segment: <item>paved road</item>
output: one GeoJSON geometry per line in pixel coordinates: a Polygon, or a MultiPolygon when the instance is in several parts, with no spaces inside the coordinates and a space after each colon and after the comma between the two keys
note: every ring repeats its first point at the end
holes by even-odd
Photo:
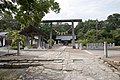
{"type": "Polygon", "coordinates": [[[60,47],[60,48],[53,51],[46,51],[26,52],[28,53],[23,52],[24,55],[38,55],[39,57],[40,58],[49,59],[54,59],[53,63],[48,61],[42,62],[43,66],[33,67],[29,67],[26,72],[25,74],[21,75],[19,80],[120,80],[120,77],[115,73],[108,67],[102,63],[100,63],[98,59],[97,59],[92,55],[89,54],[84,51],[77,50],[71,49],[70,47],[62,46],[64,47],[60,47]]]}
{"type": "MultiPolygon", "coordinates": [[[[120,50],[108,50],[108,57],[111,58],[118,58],[116,59],[120,60],[120,50]]],[[[102,50],[84,50],[90,54],[92,54],[103,57],[104,55],[104,51],[102,50]]]]}

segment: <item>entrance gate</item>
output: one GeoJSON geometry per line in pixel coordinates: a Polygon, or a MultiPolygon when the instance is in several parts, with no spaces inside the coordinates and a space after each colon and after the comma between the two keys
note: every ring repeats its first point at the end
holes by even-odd
{"type": "Polygon", "coordinates": [[[52,38],[52,29],[53,31],[52,24],[55,22],[71,22],[72,26],[72,47],[75,48],[75,39],[74,26],[74,22],[82,22],[82,19],[71,19],[69,20],[44,20],[41,22],[46,23],[50,23],[50,28],[51,26],[50,33],[50,43],[49,47],[52,48],[52,40],[51,42],[52,38]]]}

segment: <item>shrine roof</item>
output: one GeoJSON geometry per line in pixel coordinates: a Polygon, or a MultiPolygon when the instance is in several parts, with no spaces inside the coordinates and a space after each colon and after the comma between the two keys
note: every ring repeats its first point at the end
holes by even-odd
{"type": "Polygon", "coordinates": [[[19,34],[26,35],[40,35],[38,34],[42,35],[46,35],[40,28],[34,27],[31,25],[30,26],[24,29],[20,32],[19,33],[19,34]]]}

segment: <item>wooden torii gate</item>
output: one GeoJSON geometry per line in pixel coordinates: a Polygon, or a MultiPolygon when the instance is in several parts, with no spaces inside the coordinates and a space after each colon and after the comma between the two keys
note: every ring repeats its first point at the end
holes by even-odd
{"type": "Polygon", "coordinates": [[[46,23],[50,23],[50,28],[51,26],[50,33],[50,46],[48,47],[52,48],[52,40],[51,42],[52,38],[52,23],[55,22],[71,22],[72,24],[72,47],[75,48],[75,39],[74,26],[74,22],[82,22],[82,19],[70,19],[68,20],[44,20],[41,22],[46,23]]]}

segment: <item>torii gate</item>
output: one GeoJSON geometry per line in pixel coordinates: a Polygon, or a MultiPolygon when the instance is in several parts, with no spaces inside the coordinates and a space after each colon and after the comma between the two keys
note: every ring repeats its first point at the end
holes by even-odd
{"type": "Polygon", "coordinates": [[[75,39],[74,26],[74,22],[82,22],[82,19],[70,19],[68,20],[44,20],[41,22],[46,23],[50,23],[50,28],[51,26],[50,33],[50,46],[48,47],[52,48],[52,40],[51,42],[52,36],[52,23],[55,22],[71,22],[72,24],[72,46],[75,50],[75,39]]]}

